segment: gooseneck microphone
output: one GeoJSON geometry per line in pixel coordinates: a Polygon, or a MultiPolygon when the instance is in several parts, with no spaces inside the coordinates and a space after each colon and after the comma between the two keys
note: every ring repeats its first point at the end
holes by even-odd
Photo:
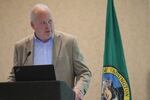
{"type": "Polygon", "coordinates": [[[24,66],[25,62],[26,64],[27,58],[31,55],[31,51],[28,51],[26,58],[24,61],[23,66],[24,66]]]}

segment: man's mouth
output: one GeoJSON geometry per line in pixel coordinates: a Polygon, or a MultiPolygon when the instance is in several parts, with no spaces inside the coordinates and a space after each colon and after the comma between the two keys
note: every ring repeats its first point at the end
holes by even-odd
{"type": "Polygon", "coordinates": [[[46,31],[44,32],[49,33],[51,31],[46,31]]]}

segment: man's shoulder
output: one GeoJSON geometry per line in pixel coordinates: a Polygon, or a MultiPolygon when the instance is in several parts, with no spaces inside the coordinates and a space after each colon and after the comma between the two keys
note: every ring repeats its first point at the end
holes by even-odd
{"type": "Polygon", "coordinates": [[[20,46],[30,42],[32,41],[34,36],[33,35],[29,35],[24,38],[16,42],[15,45],[16,45],[20,46]]]}
{"type": "Polygon", "coordinates": [[[76,38],[74,35],[60,31],[55,31],[55,35],[62,38],[62,39],[69,40],[75,40],[76,38]]]}

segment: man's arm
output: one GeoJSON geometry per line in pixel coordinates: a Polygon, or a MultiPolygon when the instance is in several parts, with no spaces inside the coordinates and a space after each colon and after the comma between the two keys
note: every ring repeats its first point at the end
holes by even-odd
{"type": "Polygon", "coordinates": [[[14,82],[15,80],[14,70],[13,67],[16,66],[17,66],[17,46],[15,44],[14,51],[13,60],[13,64],[12,68],[8,77],[8,81],[10,82],[14,82]]]}
{"type": "Polygon", "coordinates": [[[80,94],[77,92],[81,92],[83,94],[81,95],[79,96],[83,97],[82,95],[85,95],[88,89],[90,83],[91,75],[92,77],[91,72],[85,64],[84,62],[84,58],[81,53],[78,46],[77,41],[78,40],[74,39],[73,46],[73,61],[74,71],[76,78],[76,84],[74,88],[74,91],[78,93],[76,94],[80,94]]]}

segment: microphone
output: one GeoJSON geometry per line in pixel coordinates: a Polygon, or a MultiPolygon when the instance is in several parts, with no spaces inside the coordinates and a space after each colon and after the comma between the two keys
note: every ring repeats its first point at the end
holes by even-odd
{"type": "Polygon", "coordinates": [[[27,54],[26,58],[23,64],[24,67],[25,62],[26,64],[27,58],[31,55],[31,51],[30,50],[27,54]]]}

